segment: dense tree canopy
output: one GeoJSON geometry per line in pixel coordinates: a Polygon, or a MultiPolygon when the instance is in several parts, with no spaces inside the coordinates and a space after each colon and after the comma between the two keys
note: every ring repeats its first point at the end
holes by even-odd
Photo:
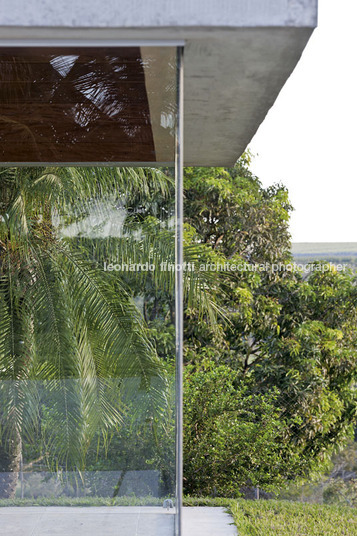
{"type": "MultiPolygon", "coordinates": [[[[208,395],[197,400],[196,425],[190,419],[195,380],[207,366],[207,358],[224,372],[227,366],[235,375],[235,391],[230,388],[231,411],[236,411],[242,427],[248,423],[241,414],[242,391],[257,401],[267,395],[279,415],[280,426],[274,428],[274,437],[270,443],[272,456],[279,445],[279,469],[266,480],[248,458],[237,460],[235,478],[238,486],[276,484],[303,476],[320,467],[336,448],[347,439],[356,420],[357,402],[354,385],[357,379],[357,342],[356,331],[357,299],[356,276],[350,272],[340,272],[325,264],[307,276],[292,266],[288,227],[291,208],[286,189],[280,185],[265,189],[248,169],[249,155],[243,158],[233,170],[218,168],[190,168],[186,170],[186,216],[191,235],[198,244],[207,248],[206,257],[221,265],[228,261],[244,267],[239,271],[222,270],[216,273],[217,303],[224,312],[214,327],[186,312],[186,362],[190,364],[186,397],[186,470],[188,475],[187,488],[190,492],[201,490],[201,472],[211,473],[226,449],[230,450],[229,441],[220,442],[213,433],[211,444],[202,451],[200,428],[209,424],[204,420],[205,408],[213,399],[208,395]],[[198,472],[196,463],[199,457],[201,465],[198,472]]],[[[260,436],[244,440],[244,432],[232,429],[231,441],[235,441],[235,448],[262,453],[259,463],[264,464],[266,449],[256,449],[260,436]]],[[[231,491],[222,473],[221,481],[213,479],[215,487],[222,493],[231,491]]],[[[261,424],[261,430],[272,432],[270,419],[261,424]]],[[[223,405],[225,395],[221,389],[216,392],[223,405]]],[[[218,413],[215,422],[215,426],[219,425],[218,413]]],[[[203,380],[202,389],[207,389],[203,380]]]]}

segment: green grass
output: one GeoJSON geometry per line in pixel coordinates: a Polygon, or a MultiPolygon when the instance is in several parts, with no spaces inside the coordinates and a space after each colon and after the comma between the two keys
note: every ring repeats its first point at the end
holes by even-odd
{"type": "Polygon", "coordinates": [[[240,500],[230,502],[230,509],[237,527],[239,536],[357,536],[357,510],[353,508],[292,502],[271,500],[251,501],[240,500]]]}
{"type": "Polygon", "coordinates": [[[234,500],[225,498],[200,497],[184,496],[183,501],[183,505],[190,507],[202,506],[223,507],[230,507],[231,503],[235,502],[234,500]]]}
{"type": "MultiPolygon", "coordinates": [[[[114,499],[107,497],[82,497],[78,498],[68,497],[41,497],[34,499],[28,498],[0,499],[0,507],[27,506],[73,506],[77,507],[100,506],[162,506],[163,502],[165,498],[156,498],[152,496],[143,497],[127,496],[121,496],[114,499]]],[[[228,507],[231,499],[206,497],[200,498],[186,496],[183,501],[184,506],[213,506],[228,507]]]]}
{"type": "Polygon", "coordinates": [[[124,496],[113,499],[109,497],[83,497],[79,498],[63,497],[41,497],[34,499],[28,498],[0,499],[0,507],[27,506],[72,506],[77,507],[100,506],[162,506],[164,498],[157,498],[150,496],[144,497],[124,496]]]}

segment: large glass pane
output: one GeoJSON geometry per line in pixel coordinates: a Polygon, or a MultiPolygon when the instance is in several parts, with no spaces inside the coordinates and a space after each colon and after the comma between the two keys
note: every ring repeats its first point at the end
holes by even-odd
{"type": "Polygon", "coordinates": [[[176,49],[170,47],[74,48],[2,48],[0,59],[1,82],[0,87],[0,157],[2,162],[48,163],[113,162],[174,162],[174,135],[176,108],[176,49]]]}
{"type": "Polygon", "coordinates": [[[0,152],[3,166],[0,170],[0,508],[1,534],[58,535],[119,534],[123,536],[174,534],[176,509],[175,378],[175,193],[174,151],[177,108],[176,49],[159,48],[85,49],[5,49],[0,56],[1,82],[0,152]],[[112,166],[109,163],[136,163],[135,167],[112,166]],[[161,167],[142,166],[148,162],[162,163],[161,167]]]}

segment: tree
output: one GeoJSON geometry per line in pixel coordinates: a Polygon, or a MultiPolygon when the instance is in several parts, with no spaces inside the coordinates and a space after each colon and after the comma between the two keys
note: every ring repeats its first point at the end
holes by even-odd
{"type": "MultiPolygon", "coordinates": [[[[185,340],[186,344],[185,361],[198,369],[207,359],[221,366],[228,367],[238,375],[235,403],[239,409],[241,389],[247,386],[252,397],[268,396],[279,413],[280,428],[275,428],[276,436],[273,443],[279,447],[281,459],[279,475],[271,475],[270,483],[278,485],[282,482],[309,475],[311,471],[320,469],[333,452],[349,438],[356,418],[357,402],[354,386],[357,378],[357,340],[355,334],[357,307],[356,276],[350,272],[340,273],[324,263],[308,277],[290,266],[292,260],[288,227],[291,208],[286,190],[282,185],[264,189],[248,168],[249,154],[232,170],[220,168],[189,168],[187,172],[186,215],[193,241],[201,247],[206,246],[204,255],[220,266],[227,262],[246,266],[241,271],[217,271],[214,284],[217,305],[224,310],[215,329],[189,311],[186,316],[185,340]],[[279,269],[271,270],[273,263],[281,265],[279,269]]],[[[234,468],[236,481],[240,483],[256,470],[247,458],[234,468]]],[[[189,450],[191,459],[196,459],[193,452],[199,453],[200,444],[189,431],[189,450]]],[[[204,397],[197,400],[201,407],[197,408],[197,426],[203,425],[204,397]]],[[[220,455],[224,456],[224,447],[219,442],[211,448],[221,450],[220,455]]],[[[201,472],[210,472],[209,459],[206,465],[201,465],[201,472]]],[[[245,449],[255,449],[254,442],[246,443],[245,449]]],[[[217,396],[224,404],[224,395],[217,391],[217,396]]],[[[221,486],[227,485],[222,475],[221,486]]]]}
{"type": "Polygon", "coordinates": [[[276,442],[276,438],[282,431],[282,424],[274,393],[264,394],[257,394],[246,384],[242,384],[238,372],[225,365],[218,365],[206,359],[197,370],[194,366],[187,366],[185,372],[184,439],[184,484],[186,493],[203,495],[234,496],[239,495],[239,490],[245,486],[264,486],[269,489],[271,485],[283,482],[282,466],[284,463],[279,446],[276,442]]]}
{"type": "Polygon", "coordinates": [[[357,400],[355,386],[357,375],[357,340],[355,334],[357,314],[357,300],[356,277],[351,273],[340,273],[331,268],[323,272],[314,272],[305,282],[299,274],[287,282],[271,285],[269,294],[278,299],[279,307],[276,326],[269,339],[264,341],[259,356],[255,353],[248,364],[245,373],[254,379],[258,391],[264,392],[274,386],[279,387],[278,403],[283,410],[283,417],[295,422],[290,427],[289,434],[291,447],[299,452],[299,464],[290,477],[307,474],[320,462],[327,460],[336,449],[343,445],[352,432],[357,413],[357,400]]]}
{"type": "Polygon", "coordinates": [[[277,185],[264,189],[259,180],[250,171],[251,156],[249,152],[244,154],[234,169],[216,168],[185,168],[185,221],[193,227],[202,242],[209,245],[216,251],[223,253],[227,259],[232,259],[237,255],[246,261],[255,263],[272,262],[283,259],[290,258],[290,236],[288,231],[289,213],[292,208],[289,202],[287,189],[281,185],[277,185]]]}

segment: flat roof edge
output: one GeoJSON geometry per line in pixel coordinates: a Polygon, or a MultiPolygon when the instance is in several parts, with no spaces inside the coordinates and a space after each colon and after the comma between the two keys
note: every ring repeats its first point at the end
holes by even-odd
{"type": "Polygon", "coordinates": [[[317,0],[205,0],[203,10],[201,2],[192,2],[192,0],[150,0],[135,0],[108,0],[104,3],[98,0],[62,0],[58,3],[51,0],[16,0],[1,0],[0,27],[27,27],[112,28],[158,29],[167,27],[172,28],[189,28],[200,27],[217,28],[232,27],[230,28],[280,26],[315,27],[317,23],[317,0]]]}

